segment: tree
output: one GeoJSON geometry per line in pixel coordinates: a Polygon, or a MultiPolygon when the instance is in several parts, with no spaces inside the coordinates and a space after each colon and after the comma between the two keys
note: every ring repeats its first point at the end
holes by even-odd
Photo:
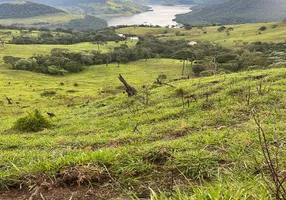
{"type": "Polygon", "coordinates": [[[116,60],[118,64],[117,68],[118,67],[120,67],[121,60],[121,56],[119,54],[116,58],[116,60]]]}
{"type": "Polygon", "coordinates": [[[151,51],[150,50],[146,48],[142,48],[141,54],[142,58],[146,60],[146,62],[149,58],[150,60],[151,55],[151,51]]]}
{"type": "Polygon", "coordinates": [[[21,59],[22,58],[11,56],[4,56],[3,59],[5,64],[11,64],[14,69],[15,67],[15,65],[17,61],[21,59]]]}
{"type": "Polygon", "coordinates": [[[100,45],[103,45],[107,43],[106,41],[93,41],[92,44],[97,45],[98,49],[99,53],[100,51],[100,45]]]}
{"type": "Polygon", "coordinates": [[[174,58],[183,60],[182,73],[183,76],[184,74],[185,67],[187,63],[186,63],[188,60],[191,61],[191,67],[192,65],[193,60],[194,62],[195,54],[193,52],[187,49],[183,49],[185,50],[181,50],[175,53],[176,54],[172,57],[174,58]]]}
{"type": "Polygon", "coordinates": [[[14,66],[14,69],[18,70],[22,70],[33,71],[36,69],[37,65],[36,61],[33,59],[27,58],[29,59],[21,59],[16,62],[14,66]]]}

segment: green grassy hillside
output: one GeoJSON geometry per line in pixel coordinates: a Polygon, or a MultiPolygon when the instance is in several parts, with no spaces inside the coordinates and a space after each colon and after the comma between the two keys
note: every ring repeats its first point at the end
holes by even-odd
{"type": "MultiPolygon", "coordinates": [[[[98,46],[90,43],[88,42],[83,42],[85,43],[81,43],[70,45],[44,45],[40,44],[28,45],[23,45],[5,44],[5,46],[4,47],[0,47],[0,63],[3,63],[3,59],[2,61],[3,56],[7,56],[12,55],[14,56],[27,58],[37,54],[45,55],[49,54],[51,50],[56,48],[63,49],[68,49],[73,52],[87,51],[96,50],[98,49],[98,46]]],[[[114,47],[118,47],[122,44],[126,44],[130,47],[134,46],[137,43],[130,41],[126,42],[128,43],[122,42],[117,43],[113,42],[108,42],[107,44],[101,45],[100,44],[100,49],[102,53],[107,52],[114,48],[114,47]]]]}
{"type": "Polygon", "coordinates": [[[223,3],[207,6],[200,9],[197,9],[190,13],[177,15],[175,20],[182,24],[235,24],[248,23],[269,22],[283,20],[286,18],[285,9],[286,11],[286,2],[283,0],[230,0],[223,3]]]}
{"type": "Polygon", "coordinates": [[[50,24],[66,23],[67,22],[74,19],[83,19],[84,17],[83,15],[79,15],[63,13],[58,13],[56,14],[51,14],[53,15],[47,14],[49,15],[43,15],[35,17],[21,18],[1,19],[0,20],[0,24],[5,25],[12,25],[10,24],[21,26],[31,26],[35,27],[46,26],[50,24]]]}
{"type": "Polygon", "coordinates": [[[28,2],[13,2],[9,3],[0,3],[0,24],[5,25],[10,25],[24,27],[36,27],[59,28],[63,28],[68,29],[70,28],[80,30],[85,30],[100,29],[107,26],[107,22],[100,18],[92,16],[82,15],[70,14],[64,11],[53,7],[38,3],[28,2]]]}
{"type": "MultiPolygon", "coordinates": [[[[66,11],[70,13],[78,14],[102,16],[106,16],[127,15],[131,15],[131,14],[143,12],[148,10],[148,8],[143,1],[137,0],[60,0],[62,1],[56,0],[31,0],[32,2],[36,2],[43,3],[48,5],[55,6],[66,11]]],[[[5,0],[0,0],[0,2],[8,2],[5,0]]],[[[16,0],[7,0],[13,2],[16,0]]]]}
{"type": "MultiPolygon", "coordinates": [[[[286,84],[285,79],[286,73],[285,69],[275,69],[245,72],[228,75],[218,75],[207,78],[192,78],[188,80],[171,81],[180,76],[180,62],[173,60],[142,60],[118,67],[114,64],[109,66],[94,66],[82,73],[65,77],[53,77],[27,72],[11,71],[1,67],[1,100],[0,143],[1,153],[0,184],[2,188],[10,186],[15,187],[20,184],[33,185],[36,181],[47,185],[50,189],[46,190],[41,186],[37,195],[47,196],[58,191],[57,187],[75,187],[79,185],[92,184],[94,189],[80,188],[77,194],[63,193],[57,199],[85,196],[85,197],[110,198],[124,195],[149,196],[151,189],[157,192],[159,190],[167,196],[172,192],[174,199],[203,199],[208,196],[213,199],[242,199],[269,199],[265,184],[256,170],[264,167],[258,143],[257,129],[250,113],[254,106],[263,120],[263,126],[269,139],[279,145],[285,141],[285,100],[283,91],[286,84]],[[11,129],[17,119],[36,108],[44,115],[49,111],[57,116],[48,120],[54,125],[37,133],[20,132],[11,129]],[[123,92],[122,85],[116,77],[120,72],[139,92],[138,96],[129,98],[123,92]],[[168,83],[175,87],[151,85],[159,74],[166,74],[168,83]],[[179,91],[183,90],[185,96],[191,96],[189,106],[186,97],[184,108],[179,91]],[[246,95],[250,87],[251,97],[248,105],[246,95]],[[142,88],[143,84],[148,87],[148,103],[146,103],[146,89],[142,88]],[[4,95],[12,99],[13,104],[8,105],[4,95]],[[262,84],[262,93],[256,90],[262,84]],[[80,106],[89,100],[88,106],[80,106]]],[[[285,168],[285,150],[284,148],[278,158],[281,159],[281,169],[285,168]]],[[[5,200],[5,192],[0,192],[0,198],[5,200]]],[[[22,192],[22,197],[28,193],[22,192]]]]}
{"type": "Polygon", "coordinates": [[[64,11],[57,9],[53,7],[42,4],[30,2],[17,2],[13,3],[0,3],[0,19],[19,18],[23,18],[34,17],[44,15],[53,14],[64,13],[64,11]]]}
{"type": "MultiPolygon", "coordinates": [[[[218,27],[210,27],[194,28],[190,30],[176,29],[131,27],[118,29],[119,33],[153,36],[163,39],[184,39],[220,43],[232,48],[227,49],[204,44],[182,49],[210,55],[193,62],[184,62],[178,59],[164,59],[159,56],[128,62],[102,64],[85,66],[83,71],[76,73],[68,73],[64,76],[54,76],[31,72],[11,69],[11,65],[2,63],[2,56],[29,57],[34,54],[47,54],[54,48],[65,48],[73,52],[87,53],[92,49],[97,56],[100,52],[110,52],[116,49],[123,55],[123,49],[136,46],[143,52],[146,48],[171,51],[159,41],[145,38],[138,43],[130,41],[113,41],[100,45],[85,42],[71,45],[25,45],[5,44],[0,46],[0,200],[23,199],[44,199],[51,200],[74,199],[144,199],[164,200],[231,199],[235,200],[248,199],[276,199],[265,180],[272,181],[262,152],[256,119],[261,122],[269,152],[273,158],[276,172],[282,181],[285,172],[286,164],[285,134],[286,128],[286,92],[285,45],[263,44],[251,47],[259,49],[253,52],[246,48],[251,44],[233,44],[233,40],[244,36],[243,41],[258,41],[281,42],[285,33],[285,23],[267,23],[267,24],[232,25],[233,29],[228,36],[225,32],[217,32],[218,27]],[[205,63],[213,68],[218,68],[218,63],[229,64],[236,62],[249,63],[257,58],[262,59],[258,67],[248,66],[236,73],[216,70],[213,76],[206,77],[193,71],[196,64],[205,63]],[[135,96],[129,97],[118,77],[120,73],[137,92],[135,96]],[[256,36],[255,32],[262,26],[267,26],[266,30],[256,36]],[[273,65],[264,65],[271,60],[276,60],[273,65]],[[213,52],[224,53],[215,58],[213,52]],[[186,69],[182,76],[182,63],[186,69]]],[[[7,40],[24,34],[35,37],[45,34],[58,35],[69,33],[46,31],[36,31],[0,30],[0,39],[7,40]]],[[[52,52],[64,59],[65,52],[52,52]]],[[[178,48],[177,44],[173,42],[172,49],[178,48]]],[[[286,181],[281,185],[286,188],[286,181]]],[[[73,33],[80,35],[80,31],[73,33]]]]}
{"type": "Polygon", "coordinates": [[[154,36],[163,40],[168,39],[183,39],[191,41],[196,41],[198,42],[207,41],[225,46],[237,46],[235,41],[239,41],[238,46],[246,46],[242,43],[244,42],[248,43],[245,45],[258,41],[268,42],[272,42],[276,43],[285,41],[286,27],[286,22],[273,22],[269,23],[244,24],[232,25],[225,26],[228,28],[233,28],[233,31],[229,31],[229,36],[226,31],[219,32],[218,30],[219,26],[206,26],[202,28],[195,27],[190,30],[174,28],[168,28],[138,27],[133,27],[121,28],[117,30],[118,33],[131,34],[142,36],[154,36]],[[266,26],[267,30],[263,31],[259,31],[259,27],[266,26]]]}

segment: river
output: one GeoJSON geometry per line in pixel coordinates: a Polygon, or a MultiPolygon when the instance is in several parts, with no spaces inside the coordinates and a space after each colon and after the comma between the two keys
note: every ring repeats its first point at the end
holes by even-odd
{"type": "Polygon", "coordinates": [[[181,5],[171,6],[153,5],[149,5],[151,6],[153,11],[150,11],[138,14],[135,14],[131,16],[121,17],[116,17],[107,19],[108,24],[109,26],[124,25],[141,25],[139,24],[154,25],[165,26],[170,25],[174,25],[178,24],[174,21],[171,20],[174,19],[176,14],[180,14],[190,12],[190,7],[192,7],[192,5],[181,5]]]}

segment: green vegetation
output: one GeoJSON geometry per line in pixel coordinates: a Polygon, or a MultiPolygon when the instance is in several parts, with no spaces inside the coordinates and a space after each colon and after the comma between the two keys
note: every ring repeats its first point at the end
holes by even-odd
{"type": "Polygon", "coordinates": [[[41,4],[30,2],[17,2],[15,3],[1,3],[0,6],[0,19],[19,18],[23,18],[39,16],[43,15],[52,14],[63,13],[64,11],[57,9],[53,7],[41,4]]]}
{"type": "Polygon", "coordinates": [[[70,14],[62,10],[53,7],[38,3],[28,2],[14,2],[12,3],[0,3],[0,24],[7,25],[11,25],[21,27],[37,27],[56,28],[60,28],[82,30],[93,30],[100,29],[107,26],[107,22],[103,19],[93,16],[85,15],[87,16],[70,14]]]}
{"type": "Polygon", "coordinates": [[[184,24],[200,25],[205,24],[209,25],[214,24],[234,24],[251,23],[281,21],[285,19],[286,2],[283,0],[230,0],[218,4],[200,7],[189,13],[185,14],[181,14],[177,15],[175,20],[179,23],[184,24]]]}
{"type": "Polygon", "coordinates": [[[72,29],[81,30],[95,30],[100,29],[107,26],[108,25],[106,21],[103,19],[96,17],[88,15],[81,19],[73,19],[68,22],[62,24],[58,24],[49,26],[51,28],[55,27],[58,28],[72,29]]]}
{"type": "MultiPolygon", "coordinates": [[[[286,60],[285,41],[275,38],[278,43],[254,40],[247,44],[224,44],[228,47],[212,44],[250,28],[249,36],[263,26],[268,28],[256,37],[263,36],[271,40],[269,36],[274,28],[280,35],[285,29],[285,23],[225,26],[220,32],[218,27],[193,27],[189,30],[145,27],[128,27],[116,30],[121,33],[141,36],[138,41],[106,41],[99,37],[98,40],[70,45],[22,44],[2,44],[0,54],[6,64],[0,64],[0,71],[0,200],[8,197],[19,199],[31,198],[76,199],[94,198],[98,199],[123,198],[181,199],[275,199],[275,195],[268,187],[276,187],[272,181],[273,171],[269,166],[262,151],[266,145],[275,166],[274,170],[278,177],[278,181],[283,180],[286,166],[285,136],[286,100],[285,91],[286,81],[286,60]],[[188,35],[197,31],[204,34],[198,44],[190,45],[189,41],[194,40],[188,35]],[[39,67],[46,67],[50,75],[33,72],[39,67]],[[128,95],[128,86],[136,90],[136,95],[128,95]],[[84,70],[77,70],[77,67],[87,65],[84,70]],[[259,136],[265,136],[265,145],[259,136]],[[203,39],[207,34],[210,42],[203,39]],[[78,73],[65,73],[70,70],[78,73]],[[66,76],[50,76],[57,74],[66,76]]],[[[110,32],[106,30],[92,32],[76,31],[23,30],[21,31],[4,29],[0,36],[10,41],[21,37],[40,38],[45,44],[52,35],[54,42],[69,35],[87,39],[93,35],[110,32]]],[[[114,32],[104,37],[114,36],[114,32]]],[[[281,187],[285,188],[285,181],[281,187]]]]}
{"type": "Polygon", "coordinates": [[[43,15],[35,17],[23,18],[2,19],[0,19],[0,24],[3,25],[11,25],[21,27],[34,27],[38,28],[45,27],[49,26],[53,24],[61,24],[69,22],[70,20],[77,19],[83,19],[84,17],[83,15],[79,15],[63,13],[55,13],[57,14],[49,15],[43,15]]]}
{"type": "Polygon", "coordinates": [[[189,41],[206,42],[206,41],[210,42],[214,44],[219,44],[223,46],[231,47],[235,47],[240,46],[240,47],[247,46],[253,42],[260,41],[274,43],[285,42],[286,26],[286,22],[272,22],[270,23],[244,24],[230,25],[226,26],[226,30],[219,32],[218,31],[219,26],[206,26],[190,27],[190,30],[183,28],[167,28],[145,27],[126,27],[118,29],[117,30],[118,33],[129,34],[140,36],[140,37],[149,36],[155,37],[162,40],[175,39],[183,39],[189,41]],[[259,28],[263,26],[267,26],[267,30],[259,34],[259,28]],[[180,35],[176,34],[179,30],[180,35]],[[234,30],[227,30],[231,28],[234,30]]]}
{"type": "MultiPolygon", "coordinates": [[[[91,183],[96,189],[98,184],[104,184],[99,188],[112,191],[108,183],[110,177],[105,178],[106,172],[110,174],[115,196],[118,190],[140,196],[144,191],[147,196],[151,188],[155,191],[159,190],[165,195],[170,196],[170,187],[174,188],[174,197],[181,196],[197,199],[209,195],[215,199],[217,194],[223,198],[231,195],[238,200],[240,197],[261,199],[269,198],[265,184],[257,172],[264,169],[257,138],[256,128],[249,113],[254,105],[264,119],[263,125],[270,140],[279,145],[285,141],[284,100],[282,91],[285,86],[285,69],[274,69],[227,75],[218,75],[208,78],[195,78],[173,82],[173,78],[180,77],[180,61],[160,59],[160,61],[152,60],[144,60],[122,65],[118,68],[116,64],[91,67],[82,73],[61,78],[41,75],[34,76],[31,72],[10,71],[1,67],[1,93],[7,95],[13,100],[13,104],[8,106],[3,98],[1,113],[1,167],[1,186],[15,186],[19,184],[33,184],[35,179],[39,180],[41,176],[57,176],[55,184],[72,186],[78,182],[82,185],[91,183]],[[34,109],[55,113],[56,118],[51,120],[56,126],[52,129],[46,129],[36,134],[18,132],[10,129],[14,123],[25,111],[34,109]],[[72,168],[81,171],[80,165],[93,174],[93,165],[101,170],[99,183],[94,179],[81,179],[77,176],[69,181],[61,178],[72,168]],[[144,90],[140,90],[141,85],[150,85],[160,73],[166,74],[168,83],[176,87],[162,86],[152,86],[149,91],[149,101],[147,105],[141,101],[145,95],[144,90]],[[121,84],[116,78],[118,73],[123,74],[127,81],[139,90],[139,95],[131,99],[122,93],[121,84]],[[176,88],[182,88],[185,92],[185,105],[183,109],[181,97],[177,97],[176,88]],[[46,89],[57,91],[56,95],[52,98],[39,95],[46,89]],[[252,88],[249,106],[247,102],[248,87],[252,88]],[[262,94],[255,89],[262,83],[262,94]],[[81,108],[81,105],[89,99],[89,105],[81,108]],[[76,90],[75,93],[66,93],[70,89],[76,90]],[[73,83],[80,85],[74,89],[73,83]],[[195,100],[188,96],[196,96],[195,100]],[[137,129],[132,131],[137,123],[137,129]],[[181,192],[176,191],[179,187],[181,192]],[[208,182],[205,186],[204,181],[208,182]]],[[[285,151],[278,158],[285,161],[285,151]]],[[[41,194],[45,195],[47,191],[43,190],[41,194]]]]}
{"type": "MultiPolygon", "coordinates": [[[[149,9],[143,2],[144,1],[132,0],[96,0],[98,1],[90,0],[36,0],[31,0],[32,2],[36,2],[45,4],[53,6],[55,6],[66,11],[70,13],[74,13],[84,15],[94,15],[102,17],[122,15],[129,15],[146,11],[149,9]]],[[[0,0],[0,2],[13,2],[16,0],[0,0]]]]}
{"type": "Polygon", "coordinates": [[[37,109],[33,112],[35,113],[30,113],[26,116],[18,119],[15,123],[13,127],[16,131],[31,132],[35,132],[45,129],[43,128],[47,128],[51,127],[51,124],[37,109]]]}

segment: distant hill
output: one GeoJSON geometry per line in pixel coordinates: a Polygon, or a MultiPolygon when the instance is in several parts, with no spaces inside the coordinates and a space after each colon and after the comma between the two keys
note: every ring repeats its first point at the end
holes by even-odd
{"type": "Polygon", "coordinates": [[[0,24],[6,25],[10,25],[22,27],[35,27],[58,28],[70,28],[80,30],[93,30],[100,29],[107,26],[107,22],[103,19],[94,16],[80,15],[70,14],[62,10],[46,5],[40,3],[30,2],[11,2],[7,3],[0,3],[0,24]]]}
{"type": "Polygon", "coordinates": [[[69,29],[86,30],[93,30],[100,29],[107,26],[108,25],[106,21],[103,19],[92,16],[87,15],[83,18],[79,19],[73,19],[65,23],[50,25],[49,28],[60,28],[69,29]]]}
{"type": "MultiPolygon", "coordinates": [[[[148,10],[150,8],[141,0],[29,0],[31,1],[45,4],[53,6],[55,6],[66,11],[70,13],[79,14],[86,14],[98,16],[105,16],[124,15],[128,15],[136,13],[140,13],[148,10]]],[[[12,2],[16,0],[14,0],[0,0],[0,2],[12,2]]]]}
{"type": "Polygon", "coordinates": [[[286,0],[229,0],[225,2],[207,6],[203,6],[202,8],[198,8],[191,12],[190,13],[177,15],[175,20],[179,23],[186,24],[194,24],[192,25],[201,24],[214,24],[212,23],[221,24],[230,24],[249,23],[253,23],[271,21],[280,21],[286,19],[286,0]]]}
{"type": "Polygon", "coordinates": [[[144,0],[144,1],[149,4],[153,4],[157,5],[155,4],[170,5],[184,4],[188,5],[193,4],[195,4],[195,1],[197,0],[144,0]]]}
{"type": "Polygon", "coordinates": [[[30,2],[16,2],[12,3],[1,3],[0,6],[0,19],[19,18],[25,18],[39,16],[49,14],[61,13],[65,13],[64,11],[53,7],[42,4],[30,2]]]}

